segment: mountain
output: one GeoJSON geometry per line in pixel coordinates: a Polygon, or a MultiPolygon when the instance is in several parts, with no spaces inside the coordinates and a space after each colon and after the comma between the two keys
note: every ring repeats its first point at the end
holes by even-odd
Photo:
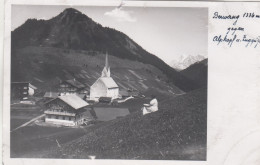
{"type": "Polygon", "coordinates": [[[203,60],[204,58],[205,60],[205,57],[201,55],[194,56],[190,55],[186,57],[183,55],[177,60],[175,60],[171,61],[170,66],[177,70],[182,70],[187,68],[191,65],[197,62],[199,62],[203,60]]]}
{"type": "Polygon", "coordinates": [[[105,55],[105,52],[114,57],[113,59],[115,63],[119,64],[118,69],[122,66],[124,68],[128,61],[135,62],[133,67],[142,68],[140,65],[145,66],[146,71],[152,73],[157,72],[156,77],[158,78],[166,76],[168,80],[165,81],[173,83],[178,88],[184,91],[189,91],[199,88],[191,81],[166,64],[160,59],[145,50],[125,34],[116,30],[100,25],[84,14],[79,11],[72,8],[68,8],[55,17],[48,20],[29,19],[22,25],[13,31],[11,35],[12,42],[11,47],[11,58],[12,62],[11,69],[11,77],[12,81],[17,81],[21,79],[27,79],[27,81],[31,81],[31,79],[41,79],[37,76],[42,75],[42,78],[49,82],[55,78],[65,77],[60,72],[69,72],[72,76],[79,71],[90,69],[90,72],[97,69],[103,62],[103,58],[100,57],[105,55]],[[88,60],[91,59],[95,61],[97,66],[94,69],[94,64],[88,60]],[[85,68],[91,65],[93,66],[87,69],[85,68]],[[120,65],[117,61],[121,61],[120,65]],[[119,59],[124,59],[124,62],[119,59]]]}
{"type": "Polygon", "coordinates": [[[197,83],[198,86],[203,87],[207,86],[208,72],[208,59],[205,59],[201,61],[193,64],[187,68],[179,72],[187,78],[191,80],[196,83],[197,83]]]}
{"type": "Polygon", "coordinates": [[[42,157],[49,158],[66,158],[89,159],[90,154],[98,159],[133,159],[156,160],[206,160],[206,142],[207,128],[206,124],[207,118],[207,91],[205,87],[174,98],[170,97],[159,104],[159,111],[143,116],[136,109],[136,112],[124,118],[98,124],[92,127],[86,128],[85,135],[79,138],[63,144],[62,143],[60,148],[55,145],[48,149],[42,157]]]}

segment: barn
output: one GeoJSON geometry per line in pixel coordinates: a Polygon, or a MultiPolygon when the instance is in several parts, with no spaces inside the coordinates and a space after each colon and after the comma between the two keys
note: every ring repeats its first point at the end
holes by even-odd
{"type": "Polygon", "coordinates": [[[46,98],[48,98],[53,99],[58,97],[59,95],[59,93],[57,92],[46,92],[43,97],[46,98]]]}
{"type": "Polygon", "coordinates": [[[81,94],[85,93],[85,85],[81,83],[75,79],[70,79],[72,80],[66,80],[61,82],[59,86],[59,89],[58,90],[61,95],[72,94],[81,94]]]}
{"type": "Polygon", "coordinates": [[[29,96],[33,96],[35,92],[36,89],[37,91],[37,88],[30,83],[28,82],[11,82],[11,99],[14,100],[24,100],[28,99],[29,96]]]}
{"type": "Polygon", "coordinates": [[[90,99],[92,100],[96,100],[96,101],[101,97],[109,97],[113,99],[115,99],[119,97],[119,88],[115,81],[114,80],[110,75],[110,68],[108,64],[108,56],[106,55],[105,67],[104,68],[102,72],[102,74],[100,78],[98,78],[90,88],[90,99]]]}

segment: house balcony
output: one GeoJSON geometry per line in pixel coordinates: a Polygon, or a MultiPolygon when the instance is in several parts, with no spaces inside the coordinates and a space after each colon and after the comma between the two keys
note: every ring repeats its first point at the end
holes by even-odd
{"type": "Polygon", "coordinates": [[[60,112],[47,110],[43,112],[46,114],[58,115],[69,116],[74,116],[77,114],[73,113],[65,112],[60,112]]]}

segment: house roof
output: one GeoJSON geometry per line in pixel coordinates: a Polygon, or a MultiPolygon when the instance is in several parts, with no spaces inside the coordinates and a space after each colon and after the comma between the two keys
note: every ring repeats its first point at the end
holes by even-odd
{"type": "Polygon", "coordinates": [[[45,98],[57,98],[59,95],[59,93],[57,92],[46,92],[44,95],[45,98]]]}
{"type": "Polygon", "coordinates": [[[77,88],[84,88],[85,86],[85,85],[74,79],[70,79],[72,80],[68,80],[64,81],[66,82],[73,86],[77,88]]]}
{"type": "Polygon", "coordinates": [[[11,82],[11,86],[24,86],[28,87],[29,86],[29,82],[11,82]]]}
{"type": "Polygon", "coordinates": [[[25,84],[30,82],[10,82],[13,84],[25,84]]]}
{"type": "Polygon", "coordinates": [[[118,117],[122,117],[127,115],[130,114],[128,109],[126,108],[112,108],[106,107],[108,108],[100,107],[95,107],[94,110],[95,114],[97,118],[97,120],[102,121],[107,121],[115,119],[118,117]]]}
{"type": "Polygon", "coordinates": [[[102,77],[97,80],[99,80],[103,82],[107,88],[118,88],[118,86],[115,81],[114,81],[112,77],[102,77]]]}
{"type": "Polygon", "coordinates": [[[36,87],[30,83],[29,82],[29,87],[35,90],[38,88],[36,87]]]}
{"type": "Polygon", "coordinates": [[[58,98],[66,103],[72,107],[72,108],[77,109],[84,107],[88,105],[90,105],[85,101],[83,100],[78,96],[74,94],[69,94],[71,95],[58,96],[58,98]]]}
{"type": "Polygon", "coordinates": [[[11,82],[12,86],[14,84],[20,84],[25,85],[26,83],[26,86],[29,85],[27,86],[35,90],[38,88],[36,87],[30,83],[28,82],[11,82]]]}
{"type": "Polygon", "coordinates": [[[76,93],[76,95],[80,97],[82,99],[87,95],[85,94],[80,94],[76,93]]]}

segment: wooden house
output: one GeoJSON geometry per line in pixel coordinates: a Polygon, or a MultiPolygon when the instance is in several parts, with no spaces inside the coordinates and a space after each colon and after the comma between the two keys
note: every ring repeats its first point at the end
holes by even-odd
{"type": "Polygon", "coordinates": [[[71,79],[73,80],[67,80],[63,81],[59,84],[59,88],[58,90],[61,95],[72,94],[82,94],[86,93],[85,85],[81,83],[75,79],[71,79]]]}
{"type": "Polygon", "coordinates": [[[88,107],[88,103],[75,94],[71,94],[71,95],[58,96],[57,98],[53,99],[46,103],[45,104],[45,112],[44,110],[45,116],[45,122],[59,125],[72,126],[80,125],[83,124],[85,116],[86,108],[87,105],[88,107]]]}
{"type": "Polygon", "coordinates": [[[112,101],[111,97],[100,97],[99,100],[100,103],[110,103],[112,101]]]}
{"type": "Polygon", "coordinates": [[[57,92],[46,92],[43,97],[46,98],[53,99],[58,97],[59,95],[59,93],[57,92]]]}
{"type": "Polygon", "coordinates": [[[123,89],[119,91],[119,94],[121,98],[125,98],[129,97],[129,94],[127,90],[123,89]]]}
{"type": "Polygon", "coordinates": [[[11,99],[14,100],[24,100],[28,99],[29,96],[33,96],[35,92],[35,91],[37,88],[30,83],[28,82],[11,82],[11,99]]]}
{"type": "Polygon", "coordinates": [[[123,89],[119,91],[119,94],[121,98],[126,98],[131,96],[136,97],[139,95],[139,91],[131,89],[125,90],[123,89]]]}
{"type": "Polygon", "coordinates": [[[129,96],[137,97],[139,95],[139,91],[137,90],[131,89],[133,90],[129,90],[127,91],[129,96]]]}

